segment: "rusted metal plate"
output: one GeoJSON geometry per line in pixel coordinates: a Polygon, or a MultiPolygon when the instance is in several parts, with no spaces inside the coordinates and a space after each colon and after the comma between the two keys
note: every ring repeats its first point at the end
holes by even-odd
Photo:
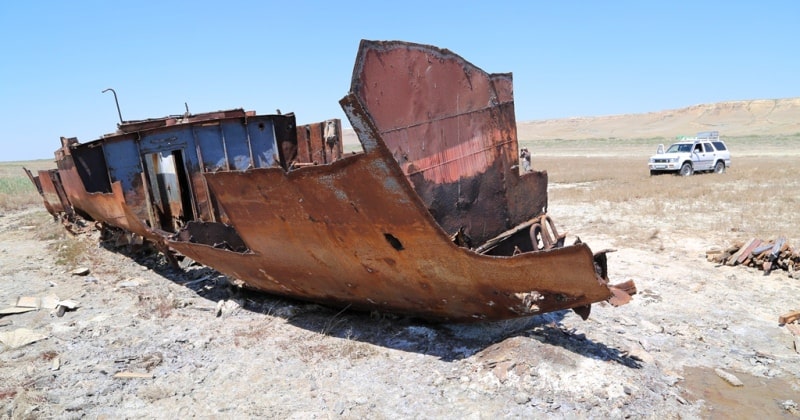
{"type": "Polygon", "coordinates": [[[452,233],[462,228],[476,242],[481,243],[516,225],[545,212],[547,205],[547,172],[531,172],[521,175],[518,166],[518,150],[511,74],[489,74],[450,51],[430,46],[398,42],[362,41],[354,69],[351,90],[373,121],[387,147],[397,161],[436,220],[446,231],[452,233]]]}
{"type": "Polygon", "coordinates": [[[132,133],[145,131],[158,128],[190,123],[197,123],[205,121],[216,121],[231,118],[243,118],[256,115],[254,111],[245,111],[242,109],[233,109],[206,113],[196,114],[175,115],[166,117],[131,121],[126,121],[118,125],[118,133],[132,133]]]}
{"type": "Polygon", "coordinates": [[[22,167],[28,177],[36,188],[43,200],[43,203],[48,212],[55,217],[65,210],[59,200],[57,200],[57,194],[55,188],[47,171],[39,171],[39,175],[34,176],[29,169],[22,167]],[[43,188],[42,179],[44,179],[46,184],[46,190],[43,188]]]}
{"type": "Polygon", "coordinates": [[[23,170],[26,174],[31,182],[33,183],[39,194],[42,194],[42,188],[38,176],[34,176],[31,171],[24,167],[23,166],[23,170]]]}
{"type": "Polygon", "coordinates": [[[144,236],[150,232],[138,221],[136,217],[131,215],[131,208],[126,208],[124,195],[120,181],[111,185],[111,191],[107,193],[95,192],[87,192],[82,180],[75,167],[74,162],[68,148],[66,150],[62,149],[62,158],[57,161],[60,178],[68,199],[78,214],[91,220],[101,221],[144,236]]]}
{"type": "Polygon", "coordinates": [[[527,253],[505,258],[481,255],[455,246],[433,220],[402,177],[391,170],[397,164],[374,151],[338,161],[329,167],[317,166],[286,174],[276,169],[257,170],[244,173],[224,172],[207,175],[208,181],[249,250],[242,254],[202,245],[170,240],[169,245],[185,255],[244,281],[250,286],[273,293],[357,308],[399,312],[443,321],[467,321],[503,319],[586,305],[609,298],[611,293],[596,274],[591,251],[584,245],[537,253],[527,253]]]}
{"type": "Polygon", "coordinates": [[[295,162],[301,166],[304,164],[321,164],[330,163],[341,158],[343,153],[341,120],[336,119],[332,119],[321,122],[297,126],[297,156],[295,162]]]}

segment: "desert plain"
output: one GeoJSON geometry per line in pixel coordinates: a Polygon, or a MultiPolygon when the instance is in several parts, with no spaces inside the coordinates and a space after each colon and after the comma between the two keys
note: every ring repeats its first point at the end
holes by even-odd
{"type": "Polygon", "coordinates": [[[791,325],[777,322],[780,315],[800,308],[800,274],[782,270],[765,273],[752,267],[722,265],[707,261],[707,252],[751,239],[773,240],[782,237],[797,251],[800,239],[800,99],[711,104],[658,113],[517,123],[520,143],[531,150],[534,169],[549,172],[549,212],[569,241],[579,237],[595,250],[608,249],[611,281],[635,280],[638,292],[627,306],[596,304],[586,322],[569,310],[498,323],[459,325],[437,324],[384,313],[365,313],[295,301],[240,289],[228,278],[197,264],[175,271],[156,253],[134,253],[101,242],[95,230],[71,236],[45,210],[20,167],[53,168],[52,161],[0,162],[0,309],[14,307],[20,297],[76,301],[78,307],[60,314],[47,308],[0,316],[0,418],[488,418],[800,418],[800,340],[791,325]],[[733,154],[733,165],[723,174],[698,174],[690,177],[650,176],[645,162],[659,144],[704,130],[719,130],[733,154]]]}

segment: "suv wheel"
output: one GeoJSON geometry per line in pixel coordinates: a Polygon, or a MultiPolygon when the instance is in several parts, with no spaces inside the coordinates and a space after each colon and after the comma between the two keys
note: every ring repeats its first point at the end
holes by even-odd
{"type": "Polygon", "coordinates": [[[682,165],[682,166],[680,170],[680,175],[683,176],[691,176],[693,173],[693,169],[691,163],[687,162],[682,165]]]}
{"type": "Polygon", "coordinates": [[[715,173],[720,174],[724,173],[725,171],[725,163],[721,161],[719,161],[715,164],[714,171],[715,173]]]}

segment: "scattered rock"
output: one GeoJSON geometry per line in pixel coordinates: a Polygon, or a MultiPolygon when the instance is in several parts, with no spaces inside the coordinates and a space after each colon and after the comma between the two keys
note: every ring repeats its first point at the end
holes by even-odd
{"type": "Polygon", "coordinates": [[[628,353],[629,356],[647,364],[651,364],[655,362],[655,358],[641,346],[637,343],[634,343],[629,346],[628,353]]]}
{"type": "Polygon", "coordinates": [[[134,288],[140,286],[139,282],[135,280],[131,280],[127,281],[124,281],[117,284],[118,288],[134,288]]]}
{"type": "Polygon", "coordinates": [[[195,262],[194,260],[188,257],[184,257],[179,263],[179,265],[182,269],[186,269],[196,263],[195,262]]]}
{"type": "Polygon", "coordinates": [[[788,412],[795,416],[800,416],[800,409],[798,408],[798,404],[792,400],[786,400],[782,402],[781,403],[781,408],[788,412]]]}
{"type": "Polygon", "coordinates": [[[143,400],[148,402],[152,402],[173,396],[176,392],[159,385],[149,385],[140,387],[136,395],[143,400]]]}
{"type": "Polygon", "coordinates": [[[721,369],[717,368],[715,372],[718,376],[724,380],[732,386],[736,387],[740,387],[744,386],[743,382],[738,378],[736,376],[721,369]]]}
{"type": "Polygon", "coordinates": [[[71,273],[71,275],[76,276],[85,276],[89,274],[90,273],[90,269],[85,267],[81,267],[74,269],[71,273]]]}
{"type": "Polygon", "coordinates": [[[241,303],[233,299],[229,300],[220,300],[217,304],[215,313],[217,317],[225,316],[226,317],[232,314],[242,307],[241,303]]]}
{"type": "Polygon", "coordinates": [[[141,368],[149,372],[155,367],[161,364],[163,360],[163,354],[160,352],[155,352],[153,353],[147,354],[141,357],[137,364],[141,368]]]}
{"type": "Polygon", "coordinates": [[[518,404],[525,404],[529,402],[531,397],[527,394],[523,392],[519,392],[514,395],[514,401],[518,404]]]}

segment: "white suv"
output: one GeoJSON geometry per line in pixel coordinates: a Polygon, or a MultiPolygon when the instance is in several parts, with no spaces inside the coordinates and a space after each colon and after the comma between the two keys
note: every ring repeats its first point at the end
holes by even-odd
{"type": "Polygon", "coordinates": [[[680,141],[673,144],[665,151],[663,145],[659,145],[656,155],[651,156],[648,164],[651,175],[666,173],[677,173],[683,176],[688,176],[699,171],[712,171],[716,173],[722,173],[731,166],[730,152],[724,142],[720,139],[717,131],[699,132],[696,138],[684,138],[680,141]]]}

